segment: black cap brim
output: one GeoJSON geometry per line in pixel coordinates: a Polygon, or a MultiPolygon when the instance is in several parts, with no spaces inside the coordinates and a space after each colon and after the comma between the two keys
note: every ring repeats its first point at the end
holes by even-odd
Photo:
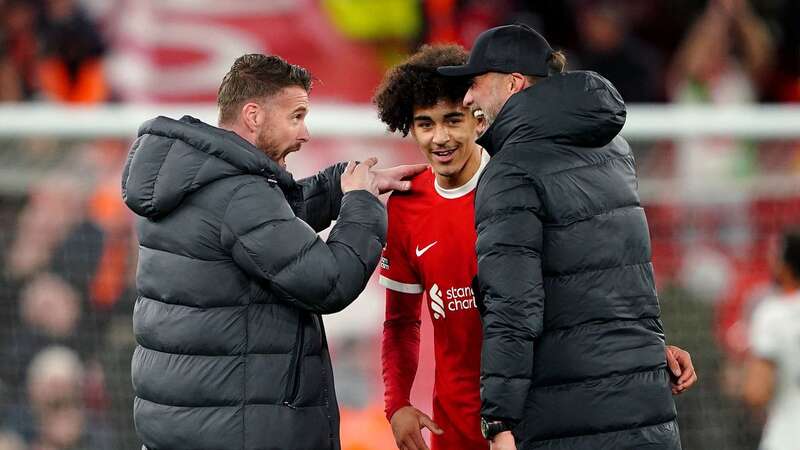
{"type": "Polygon", "coordinates": [[[480,75],[487,72],[487,70],[466,65],[459,65],[457,66],[443,66],[437,68],[437,72],[441,75],[449,77],[463,77],[480,75]]]}

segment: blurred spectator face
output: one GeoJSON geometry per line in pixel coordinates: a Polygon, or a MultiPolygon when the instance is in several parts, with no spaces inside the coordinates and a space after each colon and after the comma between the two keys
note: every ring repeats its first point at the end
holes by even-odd
{"type": "Polygon", "coordinates": [[[5,10],[4,24],[5,30],[8,34],[15,34],[33,31],[31,29],[34,19],[34,12],[30,6],[30,5],[23,1],[14,0],[9,2],[5,5],[0,5],[0,6],[4,6],[5,10]]]}
{"type": "Polygon", "coordinates": [[[74,14],[76,7],[74,0],[48,0],[47,5],[47,13],[50,20],[54,22],[61,22],[67,20],[74,14]]]}
{"type": "Polygon", "coordinates": [[[72,448],[81,438],[86,422],[81,399],[83,368],[78,356],[72,351],[63,347],[50,347],[39,353],[31,363],[28,375],[28,387],[31,406],[39,424],[38,445],[43,448],[62,449],[72,448]]]}
{"type": "Polygon", "coordinates": [[[52,337],[67,337],[72,335],[76,330],[80,314],[80,303],[78,293],[66,282],[53,274],[41,274],[34,278],[22,291],[21,308],[23,319],[27,325],[52,337]]]}
{"type": "Polygon", "coordinates": [[[32,190],[29,202],[20,215],[17,235],[9,255],[9,272],[19,278],[32,273],[46,265],[54,249],[63,239],[74,225],[81,220],[85,207],[85,194],[77,182],[53,173],[48,179],[32,190]]]}
{"type": "Polygon", "coordinates": [[[258,113],[260,118],[255,145],[282,167],[286,168],[286,156],[290,153],[299,151],[302,145],[311,138],[304,120],[308,112],[309,106],[308,92],[300,86],[291,86],[283,89],[265,101],[258,113]]]}
{"type": "Polygon", "coordinates": [[[85,195],[78,182],[65,178],[61,178],[58,174],[54,174],[36,188],[32,194],[30,206],[35,211],[33,227],[39,227],[44,231],[53,232],[66,229],[80,219],[85,207],[85,195]]]}
{"type": "Polygon", "coordinates": [[[21,437],[14,433],[8,432],[0,432],[0,450],[26,450],[26,447],[21,437]]]}
{"type": "Polygon", "coordinates": [[[721,19],[717,20],[710,20],[705,23],[706,30],[701,36],[707,50],[702,58],[695,58],[692,63],[693,67],[688,68],[690,73],[694,74],[701,81],[710,82],[717,78],[728,66],[732,57],[730,52],[731,40],[727,24],[721,19]]]}
{"type": "Polygon", "coordinates": [[[617,48],[622,44],[625,33],[624,22],[621,15],[622,13],[615,8],[609,5],[601,5],[603,6],[589,8],[581,12],[578,23],[582,42],[589,50],[600,53],[604,53],[612,51],[617,48]]]}

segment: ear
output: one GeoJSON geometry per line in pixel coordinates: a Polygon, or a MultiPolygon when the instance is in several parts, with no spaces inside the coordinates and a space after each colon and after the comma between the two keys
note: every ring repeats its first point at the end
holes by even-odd
{"type": "Polygon", "coordinates": [[[521,91],[528,87],[528,79],[523,74],[514,72],[510,74],[511,76],[511,86],[510,90],[512,94],[514,94],[521,91]]]}
{"type": "Polygon", "coordinates": [[[242,121],[247,130],[253,133],[259,128],[263,119],[263,108],[258,103],[252,102],[248,102],[243,105],[241,112],[242,121]]]}

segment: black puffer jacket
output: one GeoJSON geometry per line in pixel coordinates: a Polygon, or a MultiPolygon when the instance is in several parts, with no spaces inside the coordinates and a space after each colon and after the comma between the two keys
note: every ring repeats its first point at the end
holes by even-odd
{"type": "Polygon", "coordinates": [[[680,445],[664,352],[665,343],[654,279],[647,222],[638,197],[634,159],[627,143],[618,134],[625,121],[625,107],[618,93],[608,81],[593,72],[573,72],[552,76],[511,97],[479,142],[493,156],[481,178],[476,195],[478,277],[483,296],[482,416],[520,421],[514,431],[520,449],[610,449],[679,449],[680,445]]]}
{"type": "Polygon", "coordinates": [[[122,184],[124,201],[138,216],[139,255],[134,330],[138,345],[132,360],[135,421],[139,437],[149,449],[339,449],[339,418],[330,361],[320,314],[336,312],[348,305],[362,291],[376,265],[385,240],[386,212],[379,200],[365,190],[342,194],[339,184],[342,165],[334,166],[313,177],[295,182],[288,173],[239,136],[185,116],[181,121],[160,117],[143,124],[128,158],[122,184]],[[315,234],[339,217],[326,243],[315,234]]]}

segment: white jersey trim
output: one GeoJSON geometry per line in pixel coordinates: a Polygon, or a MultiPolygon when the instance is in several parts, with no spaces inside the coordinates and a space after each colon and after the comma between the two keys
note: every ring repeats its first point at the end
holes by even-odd
{"type": "Polygon", "coordinates": [[[399,292],[409,294],[421,294],[424,290],[422,285],[416,284],[408,284],[395,281],[388,278],[380,274],[379,279],[379,283],[388,289],[399,292]]]}
{"type": "Polygon", "coordinates": [[[477,172],[473,175],[469,181],[463,185],[456,188],[448,189],[441,187],[434,176],[434,186],[437,193],[441,196],[447,199],[454,199],[462,197],[473,191],[477,186],[480,176],[488,163],[490,159],[488,152],[481,148],[481,163],[477,172]]]}

